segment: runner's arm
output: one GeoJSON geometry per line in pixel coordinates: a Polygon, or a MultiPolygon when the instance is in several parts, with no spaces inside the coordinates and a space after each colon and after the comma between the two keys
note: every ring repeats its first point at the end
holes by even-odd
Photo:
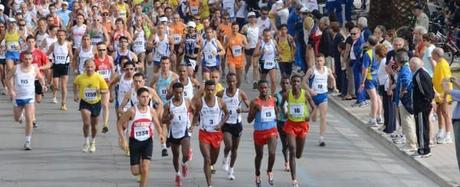
{"type": "Polygon", "coordinates": [[[116,112],[123,113],[123,108],[125,108],[128,102],[129,101],[132,94],[132,91],[127,92],[124,96],[123,99],[118,108],[118,111],[116,112]]]}
{"type": "Polygon", "coordinates": [[[152,119],[153,122],[155,126],[155,130],[156,129],[158,134],[160,138],[160,140],[164,138],[162,133],[163,129],[162,130],[161,124],[158,118],[158,114],[157,114],[156,110],[149,110],[151,111],[152,119]]]}
{"type": "Polygon", "coordinates": [[[9,80],[12,80],[14,78],[14,74],[16,71],[17,66],[15,66],[9,71],[8,72],[8,73],[6,77],[6,80],[8,80],[8,81],[6,81],[5,81],[7,85],[8,88],[10,88],[9,91],[11,93],[9,93],[11,97],[15,97],[15,89],[13,89],[14,87],[12,83],[14,82],[9,80]]]}
{"type": "Polygon", "coordinates": [[[198,126],[199,124],[198,125],[198,120],[200,116],[200,112],[202,105],[201,107],[201,102],[197,101],[195,101],[194,105],[195,107],[193,111],[193,115],[194,113],[193,117],[192,126],[198,126]]]}
{"type": "MultiPolygon", "coordinates": [[[[312,99],[312,98],[308,92],[305,92],[306,103],[309,107],[310,112],[311,110],[310,114],[314,112],[316,109],[317,108],[313,100],[312,99]]],[[[309,121],[309,117],[308,117],[304,120],[308,122],[309,121]]]]}
{"type": "Polygon", "coordinates": [[[127,124],[128,124],[129,119],[130,119],[134,116],[135,110],[134,112],[133,108],[130,108],[129,110],[121,114],[121,115],[117,123],[117,131],[120,139],[123,139],[121,140],[126,141],[126,138],[124,133],[124,129],[125,129],[127,124]]]}
{"type": "Polygon", "coordinates": [[[80,49],[77,49],[75,52],[75,54],[72,59],[71,66],[71,67],[74,71],[77,70],[78,70],[78,62],[77,64],[79,55],[80,52],[80,49]]]}
{"type": "Polygon", "coordinates": [[[248,97],[244,91],[240,90],[240,96],[242,100],[242,101],[244,104],[248,109],[245,110],[241,109],[240,109],[239,113],[245,113],[249,112],[249,108],[250,102],[248,97]]]}
{"type": "Polygon", "coordinates": [[[257,112],[256,109],[256,105],[254,101],[251,101],[248,114],[247,119],[248,123],[252,123],[254,121],[256,112],[257,112]]]}
{"type": "Polygon", "coordinates": [[[219,102],[222,110],[224,112],[224,116],[221,120],[217,127],[216,126],[216,130],[221,130],[222,127],[227,120],[228,120],[229,116],[229,115],[226,104],[225,103],[222,99],[218,99],[219,102]]]}

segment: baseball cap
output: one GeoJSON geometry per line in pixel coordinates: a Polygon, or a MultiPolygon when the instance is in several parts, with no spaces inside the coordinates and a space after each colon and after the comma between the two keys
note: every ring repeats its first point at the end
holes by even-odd
{"type": "Polygon", "coordinates": [[[167,22],[168,21],[167,17],[160,17],[159,20],[161,22],[167,22]]]}
{"type": "Polygon", "coordinates": [[[0,4],[0,9],[3,10],[4,10],[4,5],[2,4],[0,4]]]}
{"type": "Polygon", "coordinates": [[[16,22],[16,19],[11,17],[8,19],[8,22],[16,22]]]}
{"type": "Polygon", "coordinates": [[[256,13],[254,12],[249,12],[248,15],[248,17],[256,17],[256,13]]]}
{"type": "Polygon", "coordinates": [[[304,13],[311,12],[309,9],[310,8],[304,7],[303,6],[300,10],[300,12],[304,13]]]}
{"type": "Polygon", "coordinates": [[[68,3],[69,2],[65,1],[61,3],[64,5],[68,5],[68,3]]]}
{"type": "Polygon", "coordinates": [[[192,21],[191,21],[187,23],[187,27],[197,28],[196,27],[196,23],[192,21]]]}

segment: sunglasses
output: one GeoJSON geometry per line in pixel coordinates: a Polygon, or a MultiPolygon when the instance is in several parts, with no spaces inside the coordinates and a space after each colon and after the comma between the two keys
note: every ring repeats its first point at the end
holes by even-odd
{"type": "Polygon", "coordinates": [[[352,35],[357,35],[357,33],[349,33],[352,35]]]}
{"type": "Polygon", "coordinates": [[[98,51],[106,51],[106,49],[98,49],[98,51]]]}
{"type": "Polygon", "coordinates": [[[22,27],[27,26],[25,24],[21,24],[18,26],[22,27]]]}
{"type": "Polygon", "coordinates": [[[125,68],[125,70],[129,70],[130,71],[134,70],[134,68],[125,68]]]}
{"type": "Polygon", "coordinates": [[[143,81],[141,80],[133,80],[133,82],[139,83],[143,81]]]}

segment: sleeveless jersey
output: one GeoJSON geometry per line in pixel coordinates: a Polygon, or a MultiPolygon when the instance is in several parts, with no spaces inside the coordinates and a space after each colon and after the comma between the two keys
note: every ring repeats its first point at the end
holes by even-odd
{"type": "Polygon", "coordinates": [[[192,56],[197,53],[197,48],[198,36],[196,33],[193,35],[192,36],[187,34],[185,37],[185,42],[184,40],[185,48],[185,54],[189,56],[192,56]]]}
{"type": "Polygon", "coordinates": [[[171,84],[173,78],[171,70],[169,73],[168,71],[168,75],[166,79],[162,77],[161,72],[159,75],[158,82],[157,80],[156,86],[156,90],[159,96],[163,102],[164,103],[168,102],[167,101],[166,97],[167,93],[167,89],[168,89],[170,84],[171,84]]]}
{"type": "Polygon", "coordinates": [[[254,129],[257,131],[265,130],[270,129],[276,127],[276,120],[275,105],[275,101],[273,97],[269,96],[268,100],[264,101],[258,97],[255,99],[255,103],[261,106],[261,110],[256,113],[256,115],[254,125],[254,129]]]}
{"type": "Polygon", "coordinates": [[[217,55],[217,53],[219,50],[218,46],[217,45],[216,39],[212,38],[214,39],[209,40],[211,41],[205,40],[202,47],[203,58],[203,62],[204,66],[209,67],[211,67],[219,65],[220,59],[219,55],[217,55]],[[213,54],[214,53],[216,54],[213,54]]]}
{"type": "Polygon", "coordinates": [[[170,111],[173,115],[173,119],[170,122],[170,134],[173,138],[177,139],[181,138],[185,136],[187,132],[187,128],[189,127],[190,121],[189,116],[188,109],[186,105],[186,100],[182,100],[182,102],[179,106],[175,106],[172,100],[170,102],[169,100],[170,111]]]}
{"type": "Polygon", "coordinates": [[[241,114],[237,112],[237,108],[238,110],[240,107],[240,98],[239,100],[240,92],[239,94],[240,90],[238,88],[233,96],[228,96],[227,93],[226,89],[224,89],[222,98],[227,107],[229,113],[229,117],[226,123],[230,124],[234,124],[241,123],[242,120],[241,115],[241,114]]]}
{"type": "Polygon", "coordinates": [[[20,39],[20,35],[18,31],[17,30],[12,33],[11,33],[7,31],[5,33],[4,39],[6,47],[6,50],[10,52],[19,52],[20,48],[20,42],[19,44],[20,39]]]}
{"type": "Polygon", "coordinates": [[[16,99],[31,99],[35,98],[35,86],[34,82],[36,77],[35,66],[32,66],[31,70],[28,72],[23,72],[20,65],[18,65],[15,72],[14,77],[15,75],[15,83],[16,99]]]}
{"type": "Polygon", "coordinates": [[[321,94],[329,92],[328,91],[327,85],[328,77],[328,73],[326,68],[324,68],[324,72],[322,73],[320,73],[315,67],[313,71],[314,71],[312,79],[311,87],[317,94],[321,94]]]}
{"type": "MultiPolygon", "coordinates": [[[[116,96],[117,102],[118,103],[120,104],[123,100],[123,99],[127,93],[133,89],[132,86],[133,79],[127,80],[124,78],[125,76],[123,73],[120,77],[120,80],[117,86],[117,92],[116,96]]],[[[129,108],[125,106],[124,110],[122,111],[125,111],[129,108]]]]}
{"type": "Polygon", "coordinates": [[[84,50],[80,45],[80,50],[78,58],[79,59],[78,64],[78,70],[80,74],[84,72],[85,69],[84,64],[85,61],[94,57],[93,50],[93,46],[90,46],[88,50],[89,51],[84,51],[84,50]]]}
{"type": "Polygon", "coordinates": [[[258,27],[257,26],[253,27],[249,25],[247,25],[247,28],[246,37],[248,41],[246,42],[248,42],[246,46],[247,49],[252,49],[256,48],[257,43],[259,38],[259,34],[260,32],[258,27]]]}
{"type": "Polygon", "coordinates": [[[53,59],[53,63],[56,64],[68,64],[70,63],[69,52],[67,44],[67,42],[65,42],[61,45],[57,40],[54,44],[53,59]]]}
{"type": "Polygon", "coordinates": [[[80,48],[83,36],[86,31],[86,25],[83,25],[79,26],[75,25],[72,29],[72,33],[74,45],[73,48],[76,49],[80,48]]]}
{"type": "Polygon", "coordinates": [[[202,107],[200,113],[200,128],[208,132],[217,132],[215,128],[220,122],[222,118],[222,112],[218,102],[217,96],[213,96],[215,100],[215,104],[211,107],[206,104],[204,97],[202,97],[202,107]]]}
{"type": "Polygon", "coordinates": [[[295,98],[291,90],[288,91],[288,98],[287,103],[288,101],[288,106],[287,115],[289,120],[295,122],[301,122],[305,121],[305,119],[309,117],[309,111],[306,104],[305,91],[304,89],[301,89],[300,94],[298,98],[295,98]]]}
{"type": "Polygon", "coordinates": [[[163,36],[163,39],[160,39],[158,35],[156,35],[154,40],[157,44],[157,46],[155,46],[155,52],[153,57],[153,61],[159,62],[163,56],[169,56],[170,52],[169,41],[168,36],[166,35],[163,36]]]}
{"type": "Polygon", "coordinates": [[[108,55],[105,56],[104,59],[99,59],[97,55],[96,55],[95,59],[96,69],[99,74],[102,75],[102,76],[107,83],[110,79],[112,74],[112,70],[113,68],[109,61],[108,55]]]}
{"type": "Polygon", "coordinates": [[[146,36],[144,31],[142,27],[139,31],[138,28],[134,28],[134,35],[135,37],[138,33],[140,35],[134,39],[136,40],[133,41],[132,48],[133,52],[137,54],[146,52],[146,36]]]}
{"type": "Polygon", "coordinates": [[[152,116],[150,112],[151,108],[149,106],[148,109],[145,113],[141,113],[138,108],[139,107],[135,106],[135,116],[134,116],[132,121],[130,121],[128,129],[129,129],[129,137],[135,139],[139,141],[144,141],[152,137],[153,137],[153,130],[154,126],[153,125],[152,116]]]}
{"type": "Polygon", "coordinates": [[[266,69],[272,69],[276,67],[275,61],[276,53],[276,48],[274,43],[272,39],[268,42],[266,42],[262,40],[261,42],[260,51],[261,55],[260,59],[263,60],[263,68],[266,69]]]}

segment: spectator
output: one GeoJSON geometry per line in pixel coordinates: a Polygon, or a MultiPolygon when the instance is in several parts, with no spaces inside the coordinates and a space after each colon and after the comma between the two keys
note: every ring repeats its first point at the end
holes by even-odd
{"type": "Polygon", "coordinates": [[[431,78],[433,75],[433,70],[436,65],[434,60],[433,60],[431,55],[436,46],[431,43],[434,37],[433,33],[423,34],[423,40],[425,51],[424,51],[422,56],[423,64],[423,68],[427,71],[431,78]]]}
{"type": "Polygon", "coordinates": [[[346,92],[346,87],[344,87],[344,83],[346,85],[345,79],[346,79],[345,67],[342,67],[341,58],[340,56],[339,45],[340,44],[344,41],[344,37],[343,36],[340,32],[340,26],[338,22],[332,22],[331,25],[332,36],[333,40],[332,47],[332,55],[333,57],[336,82],[336,88],[338,88],[343,97],[346,92]]]}
{"type": "Polygon", "coordinates": [[[347,64],[346,67],[347,87],[347,93],[345,97],[342,99],[346,100],[350,100],[356,98],[355,94],[354,79],[354,78],[351,60],[350,61],[351,54],[350,52],[354,42],[353,38],[350,33],[351,33],[351,30],[355,27],[353,23],[354,22],[347,22],[345,25],[345,32],[347,32],[343,35],[346,36],[345,45],[345,50],[343,50],[341,54],[342,60],[343,61],[347,64]]]}
{"type": "Polygon", "coordinates": [[[431,156],[430,143],[430,129],[429,116],[432,109],[432,101],[434,97],[434,92],[431,77],[423,68],[423,61],[419,58],[415,57],[410,60],[410,70],[414,73],[412,79],[413,87],[412,94],[413,100],[418,102],[413,102],[414,115],[417,140],[419,147],[416,153],[411,156],[417,157],[426,158],[431,156]]]}
{"type": "Polygon", "coordinates": [[[385,27],[382,25],[377,25],[374,30],[373,36],[374,35],[377,39],[379,44],[383,44],[387,49],[387,50],[391,50],[392,49],[392,45],[391,44],[385,37],[387,35],[387,31],[385,27]]]}
{"type": "MultiPolygon", "coordinates": [[[[456,154],[458,166],[460,166],[460,105],[456,105],[455,109],[453,110],[453,114],[452,118],[455,138],[455,142],[456,154]]],[[[455,102],[460,102],[460,84],[459,80],[455,77],[451,77],[450,79],[445,79],[442,85],[443,85],[443,90],[444,88],[446,94],[450,94],[455,102]],[[455,89],[452,89],[451,84],[452,83],[455,87],[455,89]]]]}
{"type": "MultiPolygon", "coordinates": [[[[376,61],[379,65],[378,74],[377,78],[379,83],[378,92],[381,97],[382,104],[383,106],[381,110],[383,110],[383,124],[385,127],[385,129],[388,128],[390,122],[394,123],[396,122],[396,118],[395,111],[396,113],[395,104],[392,100],[392,96],[388,94],[389,82],[389,77],[388,75],[386,62],[387,48],[383,45],[381,44],[376,46],[375,51],[376,57],[375,55],[376,61]]],[[[378,119],[377,122],[378,124],[378,119]]]]}
{"type": "Polygon", "coordinates": [[[429,19],[427,15],[423,12],[423,8],[419,5],[415,6],[413,13],[415,17],[415,27],[420,26],[426,29],[427,30],[429,30],[429,19]]]}
{"type": "Polygon", "coordinates": [[[319,47],[318,51],[323,54],[326,58],[326,63],[325,65],[333,71],[331,72],[335,72],[332,62],[333,52],[333,41],[333,32],[330,27],[330,21],[328,17],[322,17],[319,21],[319,22],[318,26],[321,32],[322,32],[320,41],[319,42],[319,47]]]}
{"type": "Polygon", "coordinates": [[[357,106],[362,107],[367,105],[364,91],[360,91],[359,89],[361,84],[362,76],[362,59],[361,61],[362,55],[362,45],[365,43],[363,38],[360,36],[361,32],[360,33],[360,28],[356,27],[354,27],[351,31],[350,35],[353,41],[353,44],[351,45],[350,54],[350,64],[352,64],[353,68],[354,83],[355,93],[357,100],[352,106],[357,106]]]}
{"type": "Polygon", "coordinates": [[[423,40],[423,35],[427,34],[428,32],[424,27],[418,26],[414,28],[413,37],[413,43],[415,47],[414,51],[414,55],[417,57],[422,58],[425,48],[425,46],[423,40]]]}
{"type": "Polygon", "coordinates": [[[362,33],[361,32],[361,36],[365,42],[366,41],[367,41],[369,36],[373,34],[372,33],[370,29],[368,27],[368,21],[366,17],[360,17],[359,19],[358,17],[357,25],[360,29],[362,33]]]}
{"type": "Polygon", "coordinates": [[[433,75],[433,79],[432,79],[435,92],[435,101],[437,105],[437,109],[436,110],[438,118],[438,122],[439,130],[437,134],[437,143],[439,144],[452,143],[451,133],[452,131],[452,127],[451,114],[448,109],[448,105],[451,105],[452,99],[450,95],[444,92],[442,85],[442,79],[449,79],[452,75],[448,62],[444,59],[444,52],[442,48],[435,48],[432,53],[432,58],[436,63],[433,75]]]}

